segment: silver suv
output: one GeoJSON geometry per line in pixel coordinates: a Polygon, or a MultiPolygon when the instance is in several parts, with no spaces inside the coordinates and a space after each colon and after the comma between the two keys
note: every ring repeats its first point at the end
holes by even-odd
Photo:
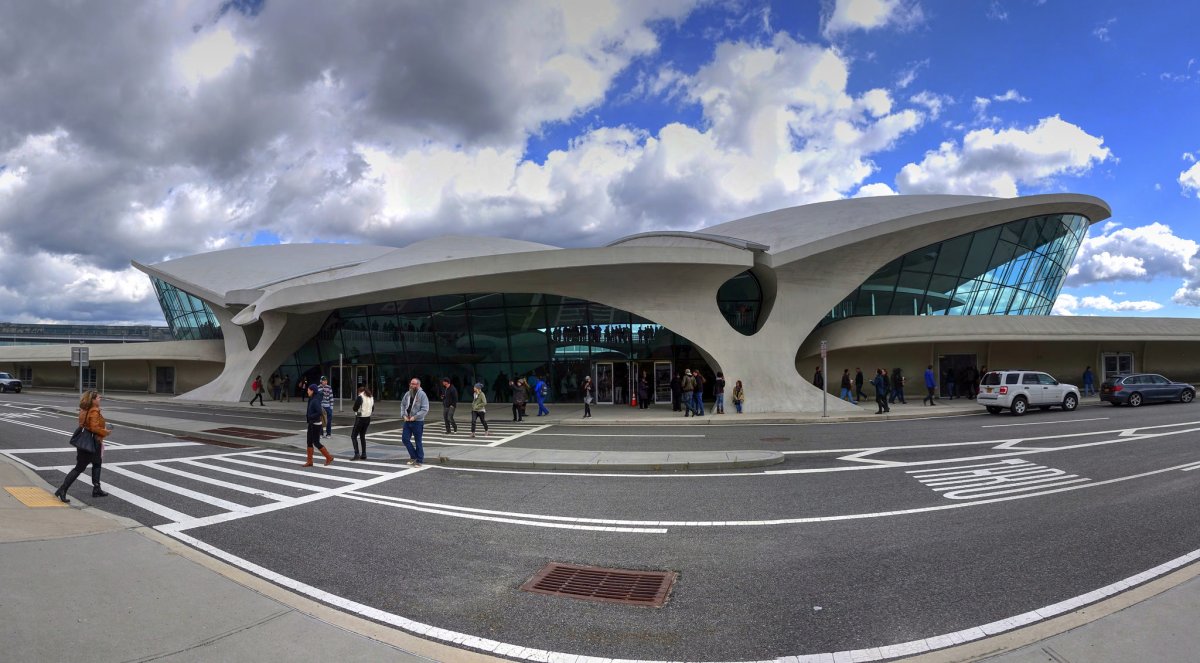
{"type": "Polygon", "coordinates": [[[1056,379],[1044,372],[1025,370],[1003,370],[987,372],[982,378],[977,399],[977,403],[986,407],[989,413],[998,414],[1004,409],[1009,409],[1010,413],[1017,416],[1023,415],[1030,407],[1038,407],[1045,411],[1057,405],[1069,412],[1077,408],[1080,396],[1078,388],[1072,385],[1059,383],[1056,379]]]}
{"type": "Polygon", "coordinates": [[[0,372],[0,392],[7,392],[12,391],[18,393],[22,392],[22,382],[9,374],[4,372],[0,372]]]}

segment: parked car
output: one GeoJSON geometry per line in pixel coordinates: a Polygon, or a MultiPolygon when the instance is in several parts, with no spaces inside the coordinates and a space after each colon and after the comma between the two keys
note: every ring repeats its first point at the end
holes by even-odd
{"type": "Polygon", "coordinates": [[[8,392],[10,391],[18,393],[22,392],[22,383],[20,380],[13,377],[9,373],[0,372],[0,392],[8,392]]]}
{"type": "Polygon", "coordinates": [[[987,372],[981,380],[977,403],[986,407],[989,413],[998,414],[1004,409],[1017,416],[1023,415],[1029,407],[1038,407],[1044,410],[1057,406],[1068,412],[1077,409],[1080,396],[1078,388],[1073,385],[1061,383],[1047,373],[1029,370],[1002,370],[987,372]]]}
{"type": "Polygon", "coordinates": [[[1125,404],[1135,407],[1151,402],[1179,401],[1187,404],[1194,400],[1196,391],[1194,385],[1172,381],[1158,374],[1130,374],[1113,376],[1102,383],[1100,387],[1100,399],[1109,402],[1115,406],[1125,404]]]}

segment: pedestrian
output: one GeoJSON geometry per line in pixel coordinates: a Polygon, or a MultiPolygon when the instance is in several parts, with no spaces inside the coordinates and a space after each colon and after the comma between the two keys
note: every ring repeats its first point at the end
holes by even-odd
{"type": "Polygon", "coordinates": [[[70,486],[89,464],[92,466],[92,497],[105,497],[109,494],[102,490],[100,481],[104,439],[112,432],[100,410],[101,395],[92,389],[83,393],[79,402],[78,424],[81,429],[80,438],[72,437],[72,444],[77,444],[76,461],[74,468],[69,472],[61,485],[54,493],[62,503],[70,503],[67,494],[70,486]],[[93,444],[89,445],[80,439],[90,434],[93,444]]]}
{"type": "Polygon", "coordinates": [[[1091,366],[1087,366],[1083,374],[1083,378],[1084,396],[1092,396],[1096,394],[1094,387],[1094,377],[1091,366]]]}
{"type": "Polygon", "coordinates": [[[252,407],[256,399],[260,404],[265,407],[265,403],[263,400],[263,393],[265,389],[262,380],[261,375],[257,375],[251,383],[252,395],[249,403],[252,407]]]}
{"type": "Polygon", "coordinates": [[[514,422],[518,422],[523,421],[526,404],[528,400],[528,388],[524,378],[518,378],[515,383],[510,383],[512,391],[512,413],[514,422]]]}
{"type": "Polygon", "coordinates": [[[825,386],[824,376],[821,367],[817,366],[815,369],[814,376],[812,382],[818,389],[824,390],[825,386]]]}
{"type": "Polygon", "coordinates": [[[725,380],[723,376],[723,372],[717,372],[715,381],[714,382],[714,398],[715,400],[714,407],[716,414],[725,414],[724,409],[724,396],[725,380]]]}
{"type": "Polygon", "coordinates": [[[543,416],[551,413],[545,405],[545,399],[548,394],[548,385],[540,376],[536,376],[536,381],[534,387],[534,395],[538,404],[538,411],[537,416],[543,416]]]}
{"type": "Polygon", "coordinates": [[[333,391],[326,376],[320,376],[320,385],[316,388],[321,397],[321,405],[326,415],[324,437],[331,438],[333,415],[333,391]]]}
{"type": "Polygon", "coordinates": [[[876,414],[881,414],[887,412],[891,412],[887,401],[888,383],[885,369],[878,368],[875,378],[871,381],[875,389],[877,408],[876,414]]]}
{"type": "Polygon", "coordinates": [[[322,397],[318,386],[309,384],[307,388],[308,405],[306,411],[307,433],[306,438],[307,454],[306,461],[301,467],[309,467],[313,466],[314,447],[320,451],[326,460],[324,464],[327,466],[333,462],[333,457],[328,450],[320,441],[321,434],[325,411],[321,404],[322,397]]]}
{"type": "Polygon", "coordinates": [[[414,377],[409,381],[409,388],[402,398],[400,409],[404,420],[402,432],[402,441],[410,456],[410,460],[406,464],[421,467],[424,460],[424,454],[422,442],[424,419],[429,410],[429,402],[427,396],[420,387],[421,383],[419,379],[414,377]]]}
{"type": "Polygon", "coordinates": [[[283,400],[290,403],[291,389],[292,388],[290,375],[285,374],[282,379],[281,386],[281,392],[283,400]]]}
{"type": "Polygon", "coordinates": [[[854,396],[852,387],[853,383],[847,367],[843,373],[840,386],[840,398],[843,400],[848,401],[856,405],[857,402],[854,396]]]}
{"type": "Polygon", "coordinates": [[[309,385],[309,381],[307,376],[302,376],[300,380],[297,384],[297,394],[299,398],[307,398],[307,390],[309,385]]]}
{"type": "Polygon", "coordinates": [[[584,419],[592,417],[591,411],[590,407],[594,399],[592,380],[590,376],[585,376],[583,386],[584,419]]]}
{"type": "Polygon", "coordinates": [[[966,389],[967,397],[973,400],[978,396],[978,386],[979,376],[978,371],[972,364],[964,370],[964,376],[963,385],[966,389]]]}
{"type": "Polygon", "coordinates": [[[699,368],[693,370],[693,376],[695,380],[694,397],[694,414],[697,416],[704,416],[704,411],[703,399],[704,391],[704,387],[707,381],[703,376],[699,368]]]}
{"type": "Polygon", "coordinates": [[[454,417],[459,398],[457,389],[452,383],[449,377],[443,377],[441,382],[442,386],[442,395],[443,417],[445,429],[445,434],[450,434],[457,433],[457,425],[454,417]]]}
{"type": "Polygon", "coordinates": [[[737,380],[733,389],[732,398],[737,414],[743,414],[743,405],[745,398],[745,392],[741,381],[737,380]]]}
{"type": "Polygon", "coordinates": [[[894,368],[891,378],[891,394],[889,402],[894,403],[898,401],[902,404],[907,404],[904,393],[905,379],[901,368],[894,368]]]}
{"type": "Polygon", "coordinates": [[[678,412],[682,410],[681,400],[682,388],[682,380],[680,374],[674,374],[670,382],[670,387],[672,399],[672,411],[678,412]]]}
{"type": "Polygon", "coordinates": [[[943,375],[943,387],[949,400],[954,400],[956,396],[956,390],[955,377],[953,368],[947,368],[943,375]]]}
{"type": "Polygon", "coordinates": [[[484,388],[483,383],[476,383],[474,386],[472,404],[471,437],[476,437],[476,421],[478,420],[482,425],[484,436],[488,436],[488,426],[486,420],[486,408],[487,400],[483,390],[484,388]]]}
{"type": "Polygon", "coordinates": [[[931,363],[924,372],[924,381],[928,394],[923,400],[923,404],[927,401],[930,406],[935,405],[934,398],[936,387],[935,374],[931,363]]]}
{"type": "Polygon", "coordinates": [[[357,390],[358,392],[352,408],[356,414],[351,436],[355,455],[352,460],[367,460],[366,443],[366,433],[371,421],[373,411],[374,399],[371,390],[366,385],[360,385],[357,390]]]}
{"type": "Polygon", "coordinates": [[[648,378],[646,372],[642,371],[638,386],[638,399],[639,409],[649,409],[650,393],[650,387],[648,378]]]}
{"type": "Polygon", "coordinates": [[[855,383],[855,393],[858,401],[866,400],[866,396],[863,391],[864,381],[864,375],[861,369],[856,367],[856,373],[854,381],[855,383]]]}
{"type": "Polygon", "coordinates": [[[693,396],[695,387],[695,378],[693,377],[690,369],[685,369],[681,384],[681,401],[684,408],[684,417],[686,418],[690,415],[694,415],[694,400],[693,396]]]}
{"type": "Polygon", "coordinates": [[[270,379],[271,395],[272,393],[273,401],[277,402],[281,400],[281,382],[278,373],[273,373],[270,379]]]}

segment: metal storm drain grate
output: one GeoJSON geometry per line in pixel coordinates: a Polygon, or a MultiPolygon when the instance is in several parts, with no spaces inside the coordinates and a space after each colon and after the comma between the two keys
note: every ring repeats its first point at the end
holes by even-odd
{"type": "Polygon", "coordinates": [[[555,563],[550,563],[537,572],[532,578],[519,588],[524,591],[593,601],[657,607],[663,606],[678,574],[672,571],[649,572],[555,563]]]}
{"type": "Polygon", "coordinates": [[[204,430],[203,432],[219,434],[230,436],[256,440],[271,440],[292,435],[292,433],[283,433],[258,429],[254,429],[235,427],[224,427],[222,428],[204,430]]]}

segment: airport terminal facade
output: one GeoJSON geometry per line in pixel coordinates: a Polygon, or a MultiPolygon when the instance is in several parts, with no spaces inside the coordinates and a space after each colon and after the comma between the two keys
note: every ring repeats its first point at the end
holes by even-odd
{"type": "MultiPolygon", "coordinates": [[[[1055,194],[1009,199],[957,196],[900,196],[844,200],[784,209],[691,232],[644,232],[597,248],[568,249],[502,238],[439,236],[401,248],[353,245],[288,245],[238,248],[137,267],[150,276],[175,342],[147,344],[144,373],[147,391],[162,391],[164,370],[172,371],[171,387],[184,398],[221,401],[245,400],[254,375],[286,374],[292,383],[329,374],[340,389],[368,383],[385,398],[395,398],[410,377],[485,383],[490,398],[504,398],[508,380],[518,376],[542,376],[556,401],[579,402],[583,377],[593,376],[599,403],[628,404],[642,375],[656,404],[670,401],[670,380],[689,367],[745,383],[748,411],[817,411],[822,393],[809,383],[824,340],[834,389],[842,368],[901,368],[915,378],[930,363],[942,374],[970,367],[1037,367],[1074,382],[1087,364],[1104,372],[1159,369],[1188,380],[1200,369],[1177,360],[1192,355],[1200,327],[1192,320],[1129,318],[1069,318],[1048,315],[1089,225],[1109,217],[1106,203],[1090,196],[1055,194]]],[[[112,357],[114,369],[130,388],[139,389],[132,357],[112,357]]],[[[21,363],[11,350],[0,349],[0,366],[21,363]]],[[[46,375],[57,374],[52,362],[43,360],[46,375]]],[[[25,358],[36,374],[39,357],[25,358]]]]}

